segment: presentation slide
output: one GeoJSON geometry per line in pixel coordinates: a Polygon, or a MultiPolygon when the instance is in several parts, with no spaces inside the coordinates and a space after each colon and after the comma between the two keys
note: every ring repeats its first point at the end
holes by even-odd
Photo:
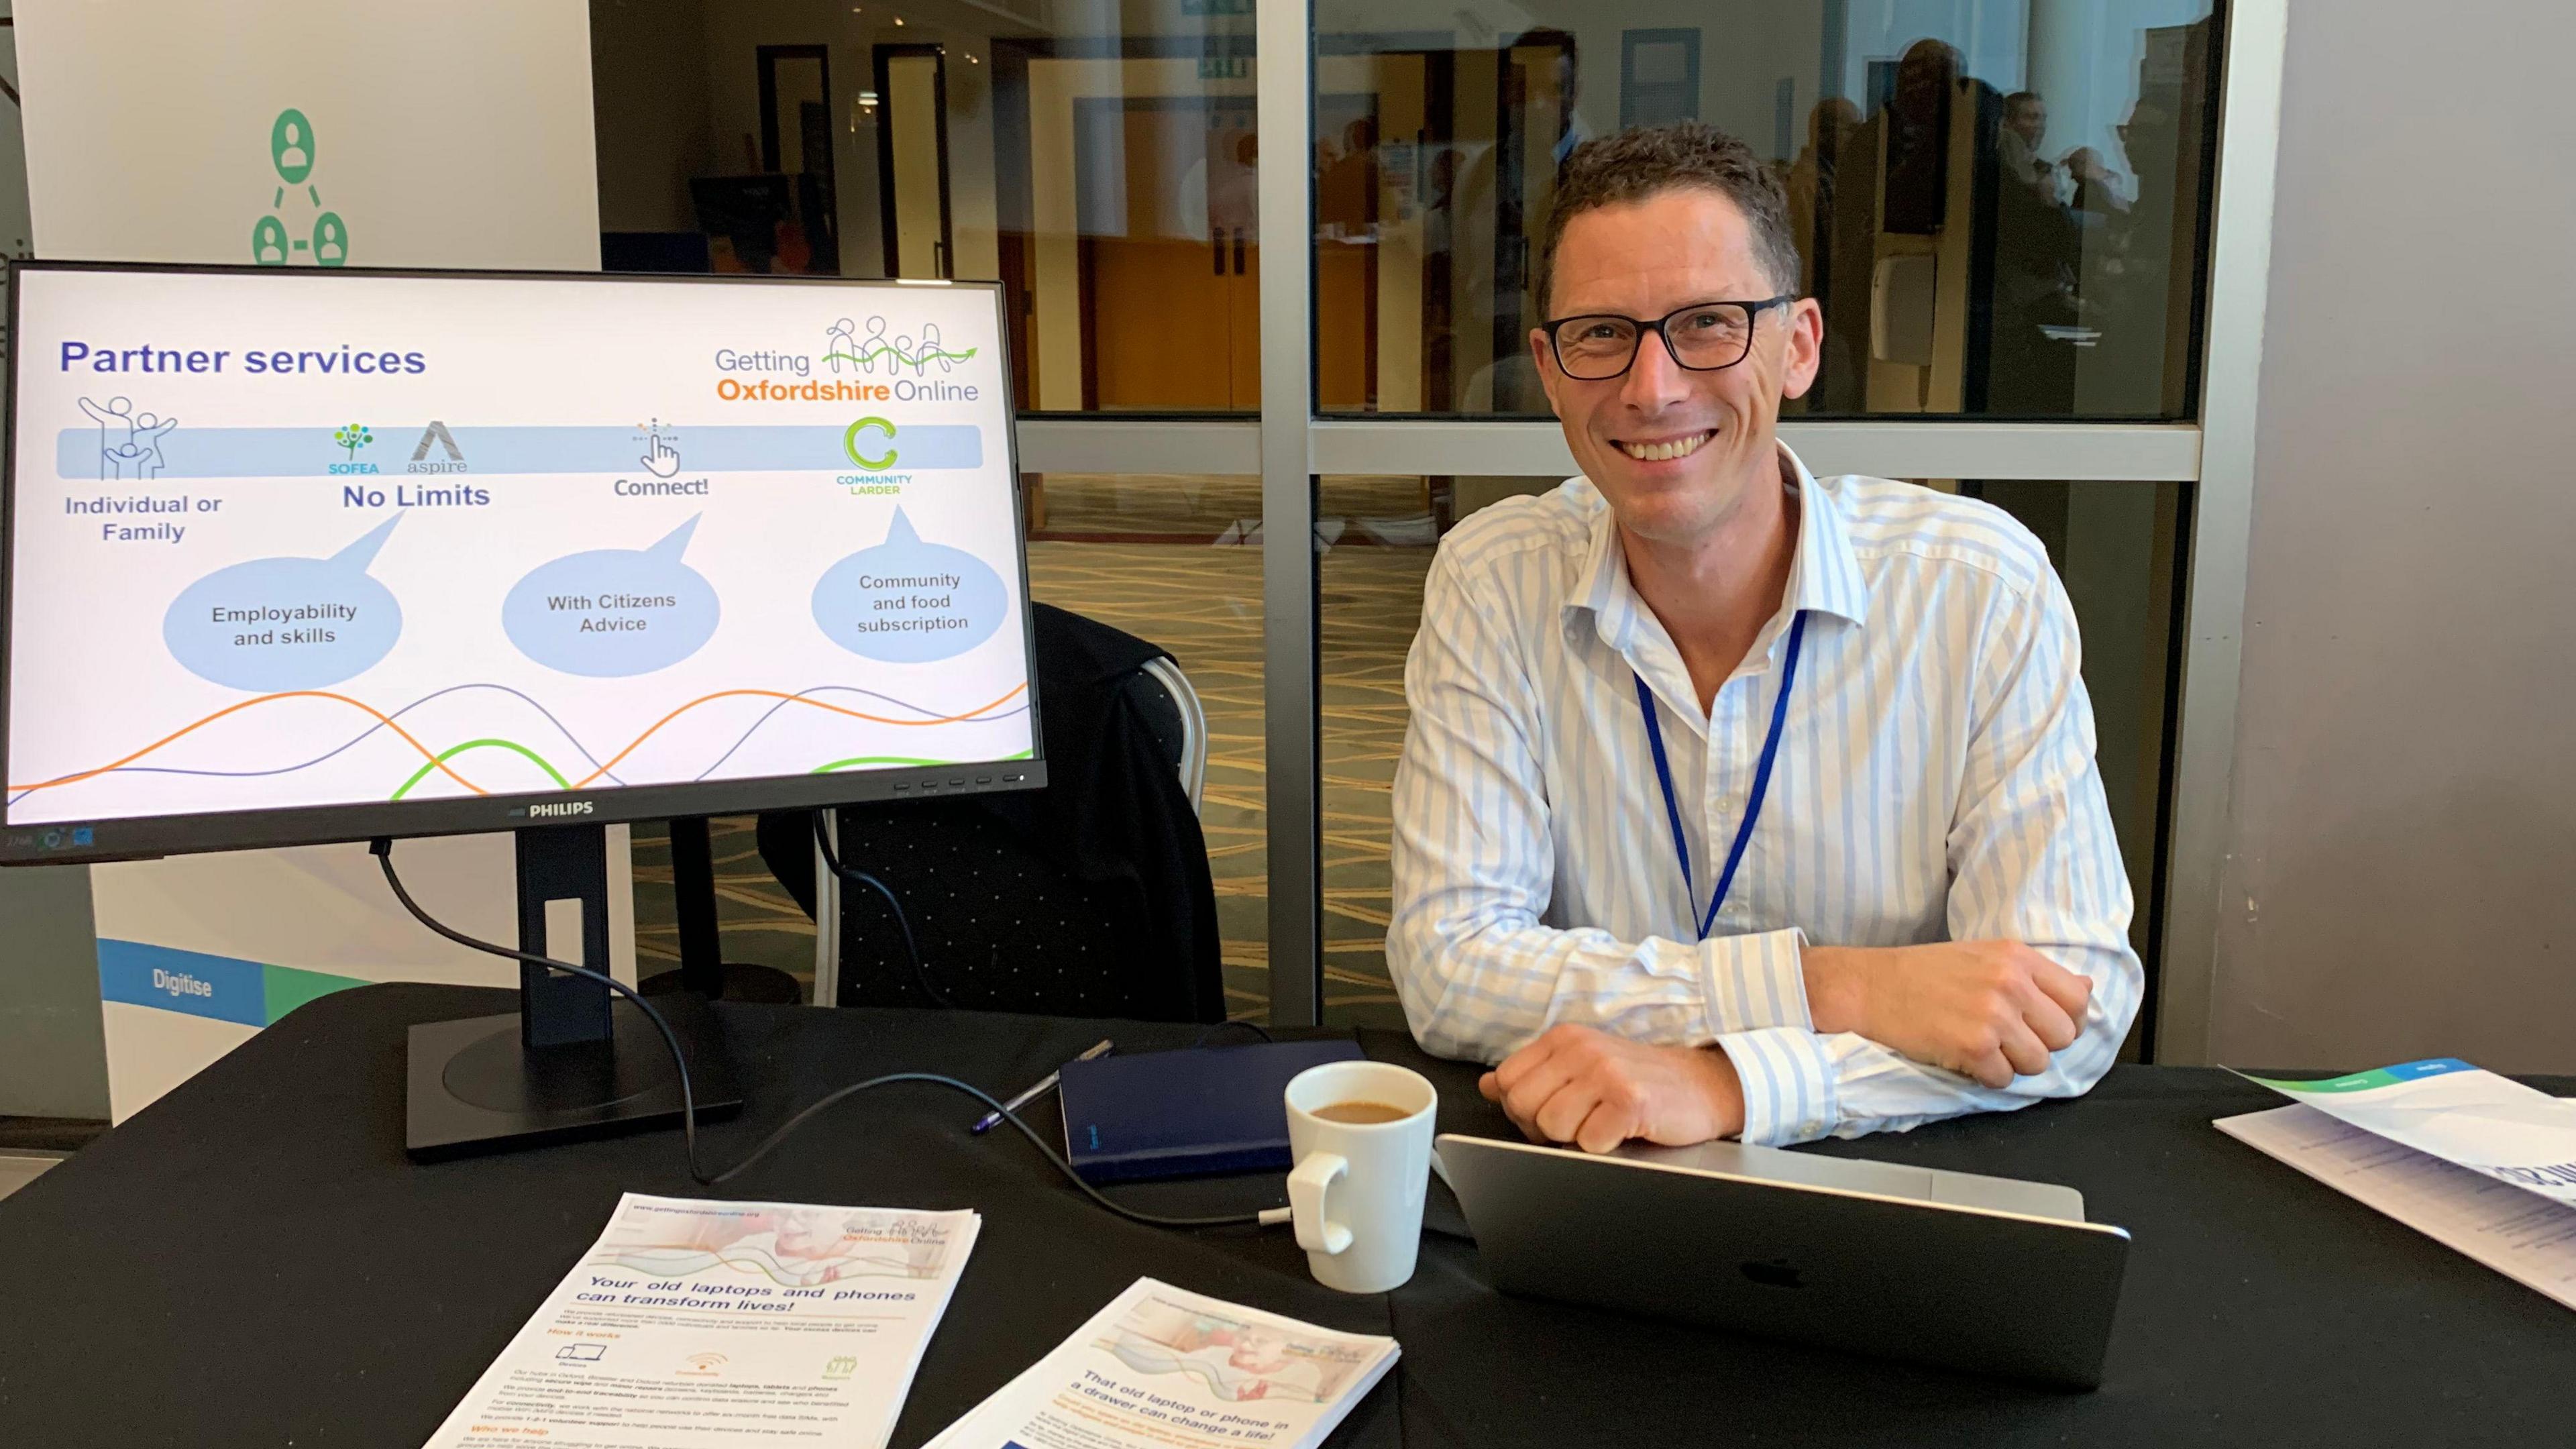
{"type": "Polygon", "coordinates": [[[981,288],[376,276],[283,270],[232,274],[30,271],[21,278],[17,337],[6,805],[10,825],[679,783],[1027,758],[1033,745],[1005,372],[992,293],[981,288]]]}

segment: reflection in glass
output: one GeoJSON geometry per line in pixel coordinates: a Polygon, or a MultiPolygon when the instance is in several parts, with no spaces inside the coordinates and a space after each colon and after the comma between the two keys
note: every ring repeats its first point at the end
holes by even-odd
{"type": "Polygon", "coordinates": [[[1526,337],[1544,310],[1529,288],[1561,161],[1582,140],[1628,125],[1700,118],[1730,131],[1770,158],[1787,191],[1804,274],[1795,285],[1823,302],[1828,337],[1815,389],[1789,410],[1813,416],[1924,413],[2046,418],[2187,416],[2191,409],[2196,244],[2204,214],[2204,151],[2214,125],[2214,28],[2209,0],[2036,0],[2005,6],[1962,0],[1722,0],[1680,8],[1649,0],[1524,8],[1317,0],[1314,138],[1316,337],[1319,404],[1328,412],[1545,415],[1526,337]]]}
{"type": "MultiPolygon", "coordinates": [[[[604,262],[611,269],[999,279],[1006,285],[1015,401],[1023,410],[1243,410],[1256,406],[1258,249],[1250,0],[1197,0],[1152,11],[1000,0],[817,5],[799,0],[598,0],[591,12],[604,262]]],[[[1194,684],[1212,725],[1202,816],[1215,874],[1230,1008],[1257,1016],[1268,1006],[1259,485],[1241,477],[1025,475],[1031,594],[1167,648],[1194,684]]],[[[811,928],[751,856],[720,840],[730,954],[810,970],[811,928]]],[[[648,853],[637,930],[651,957],[671,938],[666,866],[648,853]]],[[[822,346],[822,324],[812,338],[741,338],[744,347],[822,346]]]]}
{"type": "Polygon", "coordinates": [[[604,264],[611,270],[716,271],[1003,281],[1009,293],[1014,399],[1024,411],[1250,411],[1258,405],[1258,252],[1252,0],[1198,0],[1150,9],[1008,0],[931,0],[829,5],[793,0],[605,0],[591,8],[604,264]]]}
{"type": "Polygon", "coordinates": [[[1213,875],[1229,1015],[1266,1020],[1269,999],[1266,849],[1260,480],[1239,476],[1034,474],[1023,477],[1031,597],[1137,635],[1171,653],[1202,702],[1209,734],[1200,817],[1213,875]]]}
{"type": "Polygon", "coordinates": [[[1401,1027],[1404,1021],[1385,964],[1384,936],[1390,917],[1390,809],[1392,781],[1408,718],[1403,689],[1403,664],[1419,623],[1423,583],[1437,540],[1436,511],[1446,501],[1420,476],[1325,476],[1318,480],[1321,616],[1321,838],[1323,913],[1323,1016],[1331,1024],[1401,1027]]]}

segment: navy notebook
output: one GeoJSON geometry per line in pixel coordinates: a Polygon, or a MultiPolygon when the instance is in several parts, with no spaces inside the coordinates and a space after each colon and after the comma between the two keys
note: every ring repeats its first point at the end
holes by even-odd
{"type": "Polygon", "coordinates": [[[1312,1066],[1364,1057],[1355,1041],[1331,1040],[1196,1048],[1069,1062],[1061,1070],[1059,1090],[1069,1161],[1089,1183],[1268,1170],[1286,1172],[1291,1164],[1283,1093],[1290,1079],[1312,1066]]]}

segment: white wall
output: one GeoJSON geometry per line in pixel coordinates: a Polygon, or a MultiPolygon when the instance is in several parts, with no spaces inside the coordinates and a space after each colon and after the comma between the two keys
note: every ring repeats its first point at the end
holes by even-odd
{"type": "Polygon", "coordinates": [[[2576,646],[2576,589],[2567,570],[2576,527],[2564,400],[2576,375],[2576,177],[2576,111],[2565,102],[2564,58],[2576,52],[2576,11],[2519,0],[2459,0],[2434,15],[2409,0],[2339,0],[2291,8],[2260,413],[2241,698],[2215,997],[2214,1053],[2231,1064],[2355,1068],[2449,1053],[2498,1069],[2576,1071],[2576,646]]]}

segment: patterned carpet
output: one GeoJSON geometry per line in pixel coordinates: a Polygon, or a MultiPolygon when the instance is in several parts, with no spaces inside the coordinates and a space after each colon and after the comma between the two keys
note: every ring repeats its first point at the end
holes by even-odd
{"type": "MultiPolygon", "coordinates": [[[[1258,480],[1247,478],[1058,474],[1045,478],[1043,520],[1030,546],[1031,595],[1149,639],[1170,651],[1198,690],[1209,718],[1210,748],[1202,817],[1216,886],[1230,1009],[1239,1018],[1262,1020],[1267,1013],[1267,882],[1258,480]]],[[[1330,478],[1321,481],[1319,533],[1330,545],[1322,560],[1322,769],[1326,1019],[1335,1023],[1401,1026],[1402,1017],[1386,973],[1382,938],[1388,919],[1389,790],[1405,724],[1400,670],[1416,626],[1432,531],[1420,478],[1330,478]]],[[[727,960],[776,965],[811,985],[814,927],[759,862],[746,817],[714,823],[717,888],[727,960]]],[[[677,962],[667,842],[656,828],[638,826],[634,844],[638,949],[646,975],[677,962]]]]}

